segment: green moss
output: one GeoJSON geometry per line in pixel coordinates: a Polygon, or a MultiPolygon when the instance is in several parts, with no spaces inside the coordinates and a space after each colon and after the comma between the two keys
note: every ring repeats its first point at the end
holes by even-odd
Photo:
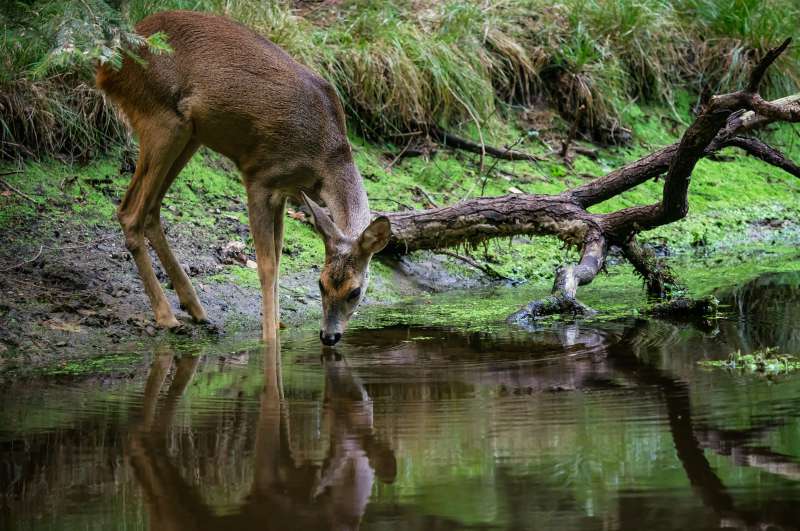
{"type": "Polygon", "coordinates": [[[128,368],[141,360],[141,354],[114,354],[99,357],[65,361],[55,366],[49,366],[42,369],[41,374],[52,375],[66,375],[75,376],[87,374],[99,374],[117,371],[128,368]]]}
{"type": "MultiPolygon", "coordinates": [[[[357,164],[360,168],[373,210],[424,209],[432,202],[443,205],[478,196],[508,194],[513,187],[528,193],[553,194],[601,175],[676,140],[685,127],[678,122],[689,120],[689,95],[678,91],[674,108],[664,109],[627,105],[626,118],[633,126],[636,141],[629,148],[602,150],[597,161],[579,156],[569,168],[553,157],[542,163],[496,161],[488,157],[481,172],[477,155],[441,149],[435,156],[393,160],[405,145],[373,145],[358,136],[351,136],[357,164]]],[[[642,234],[642,240],[668,244],[674,251],[688,251],[697,248],[740,250],[746,247],[759,221],[767,219],[800,220],[800,182],[779,170],[732,150],[725,150],[726,162],[701,161],[695,170],[689,194],[690,210],[685,220],[642,234]]],[[[124,194],[131,177],[119,173],[116,156],[80,166],[53,161],[31,162],[21,172],[3,178],[33,199],[34,203],[12,193],[0,196],[0,228],[22,245],[36,245],[35,238],[70,225],[79,228],[101,227],[119,232],[115,214],[116,204],[124,194]],[[37,224],[37,231],[13,231],[9,229],[37,224]]],[[[247,224],[246,198],[241,179],[220,156],[203,149],[185,168],[165,199],[162,215],[171,229],[200,233],[217,242],[239,240],[242,226],[247,224]]],[[[506,277],[549,283],[556,266],[578,258],[573,250],[565,249],[557,238],[519,237],[486,242],[475,249],[459,250],[485,262],[506,277]]],[[[290,275],[323,264],[324,250],[320,238],[309,225],[287,216],[281,275],[290,275]]],[[[663,182],[649,182],[592,208],[599,213],[660,201],[663,182]]],[[[516,127],[503,128],[496,120],[484,132],[488,143],[507,146],[521,137],[525,139],[517,148],[542,154],[543,147],[516,127]]],[[[230,265],[207,280],[258,287],[257,273],[251,269],[230,265]]],[[[372,273],[384,282],[374,283],[373,299],[396,300],[400,295],[393,287],[392,271],[378,263],[372,273]]],[[[788,154],[800,160],[800,148],[790,142],[795,131],[783,126],[770,134],[773,142],[783,145],[788,154]]],[[[452,262],[451,270],[460,276],[481,274],[459,262],[452,262]]],[[[251,241],[246,241],[248,254],[255,254],[251,241]]],[[[638,283],[633,276],[623,281],[638,283]]],[[[14,169],[5,165],[0,171],[14,169]]]]}

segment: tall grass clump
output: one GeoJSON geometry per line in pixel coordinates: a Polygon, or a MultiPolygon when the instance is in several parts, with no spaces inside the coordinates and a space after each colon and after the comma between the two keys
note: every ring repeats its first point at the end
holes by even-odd
{"type": "Polygon", "coordinates": [[[125,129],[92,85],[91,74],[96,63],[107,63],[120,66],[124,55],[144,45],[156,52],[170,51],[160,34],[145,40],[131,31],[118,11],[99,0],[82,0],[78,2],[49,1],[33,2],[10,2],[0,7],[0,57],[3,67],[0,71],[0,159],[47,155],[64,156],[72,160],[87,160],[103,152],[109,144],[125,138],[125,129]]]}
{"type": "MultiPolygon", "coordinates": [[[[143,42],[130,32],[133,24],[153,12],[169,9],[191,9],[224,14],[246,24],[286,49],[289,53],[330,81],[340,94],[351,124],[364,136],[389,141],[433,124],[446,128],[485,132],[488,123],[499,123],[509,106],[551,106],[569,123],[579,119],[582,133],[597,140],[614,142],[626,139],[622,117],[625,106],[632,100],[671,105],[676,87],[701,99],[710,94],[742,87],[750,64],[787,36],[800,37],[800,4],[795,0],[508,0],[343,0],[335,3],[280,0],[29,0],[0,6],[2,58],[0,77],[1,158],[57,154],[86,159],[126,134],[91,84],[91,71],[96,60],[117,64],[125,52],[144,45],[163,52],[168,44],[159,39],[143,42]]],[[[794,46],[768,74],[764,89],[767,96],[795,93],[800,85],[800,48],[794,46]]]]}
{"type": "Polygon", "coordinates": [[[687,74],[693,87],[714,92],[739,88],[745,86],[751,63],[762,59],[768,50],[788,37],[795,37],[795,44],[777,60],[776,66],[768,71],[762,86],[762,93],[768,97],[780,97],[797,91],[800,86],[800,48],[797,41],[800,36],[800,3],[794,0],[677,0],[674,7],[680,22],[691,29],[696,48],[695,68],[687,74]]]}

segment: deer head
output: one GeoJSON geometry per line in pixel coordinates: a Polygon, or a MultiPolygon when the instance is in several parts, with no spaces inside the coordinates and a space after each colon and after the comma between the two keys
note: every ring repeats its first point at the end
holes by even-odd
{"type": "Polygon", "coordinates": [[[346,236],[336,225],[331,217],[315,202],[303,193],[303,199],[311,211],[316,229],[324,241],[326,257],[324,266],[320,274],[319,283],[323,313],[320,338],[324,345],[332,346],[340,340],[347,324],[365,295],[369,280],[369,266],[372,256],[384,248],[389,241],[390,233],[390,223],[387,217],[381,216],[372,221],[360,234],[354,237],[346,236]]]}

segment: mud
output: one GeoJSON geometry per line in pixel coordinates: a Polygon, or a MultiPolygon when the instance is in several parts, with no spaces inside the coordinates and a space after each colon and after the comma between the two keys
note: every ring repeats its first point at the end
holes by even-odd
{"type": "MultiPolygon", "coordinates": [[[[226,264],[256,259],[246,254],[233,258],[225,250],[226,242],[208,231],[189,224],[176,223],[168,227],[167,236],[175,254],[189,275],[210,319],[209,325],[197,325],[182,309],[152,249],[151,256],[157,275],[183,327],[167,332],[157,328],[133,260],[124,246],[121,231],[107,228],[63,228],[49,234],[41,234],[36,227],[22,227],[0,250],[0,369],[7,363],[40,365],[85,356],[87,352],[124,352],[145,342],[176,334],[200,340],[226,334],[239,333],[256,335],[260,327],[260,291],[257,287],[218,280],[226,264]]],[[[446,272],[441,257],[428,253],[417,260],[386,261],[393,272],[389,275],[374,275],[365,305],[375,304],[389,299],[447,288],[460,288],[479,285],[479,278],[446,272]]],[[[306,270],[280,277],[281,321],[288,327],[313,326],[320,312],[316,286],[319,269],[313,266],[306,270]]]]}

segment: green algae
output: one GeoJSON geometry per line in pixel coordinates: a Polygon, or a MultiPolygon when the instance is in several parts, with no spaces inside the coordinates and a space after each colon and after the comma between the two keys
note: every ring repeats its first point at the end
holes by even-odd
{"type": "Polygon", "coordinates": [[[800,360],[797,356],[779,353],[777,348],[771,347],[743,355],[740,351],[732,352],[726,360],[702,360],[697,362],[699,366],[706,368],[716,368],[723,369],[740,374],[757,374],[770,375],[787,374],[800,370],[800,360]]]}

